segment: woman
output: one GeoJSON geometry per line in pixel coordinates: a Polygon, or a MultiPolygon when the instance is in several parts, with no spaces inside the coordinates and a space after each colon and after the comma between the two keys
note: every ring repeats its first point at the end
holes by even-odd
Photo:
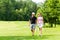
{"type": "Polygon", "coordinates": [[[42,32],[43,22],[43,16],[39,13],[37,18],[37,22],[39,29],[40,33],[39,31],[39,36],[42,36],[42,32]]]}

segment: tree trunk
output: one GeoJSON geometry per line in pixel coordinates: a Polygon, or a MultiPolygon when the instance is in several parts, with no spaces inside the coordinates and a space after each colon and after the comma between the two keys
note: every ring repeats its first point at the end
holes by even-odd
{"type": "Polygon", "coordinates": [[[55,28],[56,26],[56,19],[55,21],[55,28]]]}
{"type": "Polygon", "coordinates": [[[53,27],[53,23],[51,23],[51,27],[53,27]]]}

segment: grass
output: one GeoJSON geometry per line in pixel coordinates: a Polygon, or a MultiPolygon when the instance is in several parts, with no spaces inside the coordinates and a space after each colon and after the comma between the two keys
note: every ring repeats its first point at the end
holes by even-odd
{"type": "Polygon", "coordinates": [[[28,23],[29,22],[23,21],[10,21],[12,22],[6,21],[0,21],[0,40],[60,40],[60,25],[56,25],[58,26],[55,28],[43,28],[43,36],[41,38],[39,35],[39,31],[38,27],[36,27],[35,36],[31,36],[30,26],[29,28],[28,23]]]}

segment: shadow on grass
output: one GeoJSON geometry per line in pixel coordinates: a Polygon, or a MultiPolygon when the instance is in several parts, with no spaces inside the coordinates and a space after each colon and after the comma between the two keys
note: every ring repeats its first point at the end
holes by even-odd
{"type": "Polygon", "coordinates": [[[38,36],[0,36],[0,40],[26,40],[37,39],[47,39],[52,36],[54,35],[43,35],[42,37],[38,36]]]}

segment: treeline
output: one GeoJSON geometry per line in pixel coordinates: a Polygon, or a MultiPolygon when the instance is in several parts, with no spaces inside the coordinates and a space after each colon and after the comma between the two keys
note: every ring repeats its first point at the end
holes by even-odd
{"type": "Polygon", "coordinates": [[[33,2],[31,1],[33,0],[27,0],[29,1],[25,0],[21,0],[19,1],[13,0],[0,0],[0,20],[5,21],[28,21],[30,17],[32,12],[35,12],[37,17],[38,12],[39,12],[43,15],[44,19],[45,24],[46,23],[49,23],[51,26],[52,28],[53,24],[55,24],[56,27],[56,24],[60,24],[60,0],[46,0],[44,4],[40,3],[41,4],[37,4],[33,2]]]}
{"type": "Polygon", "coordinates": [[[18,1],[14,0],[0,0],[0,20],[9,21],[25,21],[29,20],[30,16],[32,12],[36,12],[37,10],[37,4],[31,1],[32,0],[26,1],[28,0],[23,1],[23,0],[18,1]]]}

